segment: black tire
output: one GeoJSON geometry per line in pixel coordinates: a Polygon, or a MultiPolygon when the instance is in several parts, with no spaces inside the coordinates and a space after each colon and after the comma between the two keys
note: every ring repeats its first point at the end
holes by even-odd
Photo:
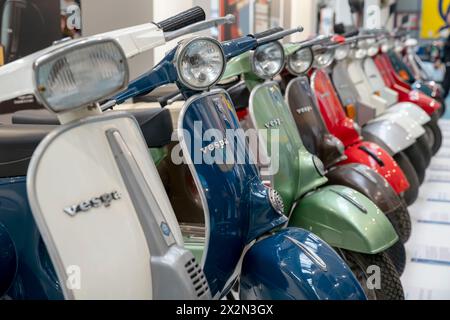
{"type": "Polygon", "coordinates": [[[407,207],[405,203],[403,198],[402,201],[402,206],[395,211],[387,215],[388,218],[399,236],[400,240],[403,244],[407,242],[411,236],[412,228],[411,218],[407,207]]]}
{"type": "Polygon", "coordinates": [[[443,138],[442,136],[442,132],[438,124],[432,121],[432,122],[427,123],[424,127],[427,132],[427,134],[430,138],[430,142],[432,143],[432,156],[436,155],[442,146],[442,142],[443,138]]]}
{"type": "Polygon", "coordinates": [[[411,146],[404,151],[405,155],[407,156],[414,168],[417,174],[417,176],[419,180],[419,184],[422,185],[425,179],[425,173],[427,168],[427,164],[420,147],[417,142],[411,146]]]}
{"type": "Polygon", "coordinates": [[[412,205],[417,200],[419,193],[419,188],[420,186],[419,179],[415,170],[408,157],[402,152],[394,155],[394,159],[402,170],[408,180],[410,187],[404,194],[404,200],[408,206],[412,205]]]}
{"type": "Polygon", "coordinates": [[[371,255],[352,252],[344,250],[340,250],[342,257],[347,263],[366,293],[369,300],[404,300],[404,293],[400,278],[392,262],[386,253],[382,253],[371,255]],[[380,268],[381,284],[380,289],[369,289],[367,283],[370,276],[367,271],[370,266],[377,266],[380,268]]]}
{"type": "Polygon", "coordinates": [[[441,103],[442,106],[438,112],[439,116],[439,118],[441,118],[445,115],[446,111],[446,102],[444,98],[440,97],[436,99],[437,101],[441,103]]]}
{"type": "Polygon", "coordinates": [[[400,276],[402,275],[405,269],[406,265],[406,252],[404,244],[399,240],[393,246],[386,250],[386,253],[389,257],[395,268],[397,272],[400,276]]]}
{"type": "Polygon", "coordinates": [[[433,156],[432,151],[432,144],[429,143],[429,139],[427,139],[427,135],[425,132],[425,134],[418,138],[417,140],[417,144],[420,149],[422,154],[425,161],[426,167],[428,168],[431,162],[432,156],[433,156]]]}

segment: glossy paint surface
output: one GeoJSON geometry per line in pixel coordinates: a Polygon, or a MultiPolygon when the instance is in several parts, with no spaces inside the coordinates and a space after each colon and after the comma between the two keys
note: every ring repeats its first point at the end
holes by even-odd
{"type": "Polygon", "coordinates": [[[408,180],[393,158],[383,149],[376,144],[364,142],[355,129],[353,120],[347,118],[329,77],[324,70],[316,70],[313,75],[311,82],[319,102],[321,113],[331,133],[338,137],[345,144],[346,148],[345,155],[346,153],[347,159],[341,163],[358,163],[367,165],[383,176],[390,184],[398,194],[402,193],[409,188],[408,180]],[[362,150],[361,147],[367,148],[370,152],[362,150]],[[374,159],[373,155],[377,156],[374,159]]]}
{"type": "Polygon", "coordinates": [[[254,300],[258,299],[267,300],[366,300],[366,298],[361,288],[348,266],[336,256],[335,251],[316,236],[304,230],[293,228],[287,228],[272,236],[260,241],[249,250],[243,262],[241,280],[240,295],[242,299],[254,300]],[[322,262],[325,269],[321,268],[322,262]]]}
{"type": "Polygon", "coordinates": [[[305,147],[312,153],[316,155],[323,161],[326,168],[329,168],[341,161],[345,160],[344,147],[343,143],[329,132],[326,126],[318,108],[316,99],[311,89],[308,78],[304,77],[299,77],[290,81],[286,90],[285,97],[294,119],[297,128],[300,134],[305,147]]]}
{"type": "Polygon", "coordinates": [[[328,75],[324,70],[315,70],[311,77],[311,85],[317,98],[322,116],[327,126],[331,133],[343,142],[346,147],[361,141],[361,138],[355,127],[354,121],[346,116],[338,96],[328,75]]]}
{"type": "Polygon", "coordinates": [[[195,162],[196,156],[203,154],[201,148],[208,147],[213,141],[204,141],[203,137],[207,129],[214,129],[226,136],[228,130],[236,130],[240,128],[238,120],[228,94],[224,91],[217,91],[196,97],[186,104],[182,111],[179,129],[183,130],[182,138],[187,148],[184,153],[194,164],[190,166],[193,175],[197,177],[196,181],[203,192],[208,209],[207,226],[209,240],[204,264],[204,270],[213,295],[223,290],[226,283],[236,268],[245,246],[258,237],[286,222],[286,217],[273,209],[269,202],[266,189],[260,180],[256,166],[252,164],[244,137],[240,135],[228,139],[229,144],[222,148],[211,150],[212,153],[220,152],[223,157],[223,164],[213,162],[209,164],[205,161],[195,162]],[[245,155],[244,162],[232,162],[237,159],[238,155],[245,155]],[[202,123],[201,129],[194,125],[202,123]]]}
{"type": "Polygon", "coordinates": [[[285,101],[277,84],[273,82],[268,82],[256,87],[252,91],[250,99],[250,112],[255,128],[267,131],[267,135],[261,137],[269,156],[273,162],[278,163],[278,169],[273,178],[273,186],[282,196],[285,203],[286,213],[289,213],[295,201],[308,192],[313,190],[327,182],[327,179],[317,170],[312,154],[308,152],[304,146],[288,106],[285,101]],[[272,150],[273,146],[278,146],[278,150],[272,150]]]}
{"type": "Polygon", "coordinates": [[[363,164],[375,170],[387,180],[398,195],[406,191],[410,186],[406,176],[402,170],[391,156],[383,149],[376,144],[371,142],[363,141],[359,143],[346,148],[345,154],[347,155],[347,159],[342,162],[343,164],[352,163],[356,163],[363,164]],[[373,153],[377,159],[372,156],[373,153]],[[369,153],[364,150],[369,150],[369,153]]]}
{"type": "Polygon", "coordinates": [[[289,225],[303,228],[312,232],[317,235],[333,247],[369,254],[375,254],[383,251],[392,246],[399,239],[393,227],[387,218],[381,210],[375,206],[373,202],[361,194],[349,188],[338,186],[330,186],[321,189],[316,192],[306,196],[298,205],[293,212],[289,225]],[[348,201],[349,197],[352,201],[348,201]]]}
{"type": "Polygon", "coordinates": [[[441,108],[441,104],[435,100],[427,96],[423,93],[416,90],[411,90],[411,87],[401,79],[397,75],[390,61],[388,56],[385,54],[378,54],[374,59],[376,65],[381,74],[386,85],[397,92],[399,93],[399,102],[410,102],[414,103],[418,105],[425,111],[430,115],[437,111],[441,108]]]}

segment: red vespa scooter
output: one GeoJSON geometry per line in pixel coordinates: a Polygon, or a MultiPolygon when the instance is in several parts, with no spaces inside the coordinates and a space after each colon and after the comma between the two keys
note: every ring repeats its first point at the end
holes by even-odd
{"type": "Polygon", "coordinates": [[[332,82],[326,70],[328,64],[321,64],[316,63],[311,74],[311,86],[316,96],[322,116],[329,131],[344,143],[346,159],[341,164],[354,163],[364,164],[372,168],[376,167],[378,172],[386,178],[386,179],[397,192],[404,197],[406,203],[410,205],[415,202],[418,196],[418,188],[410,188],[405,190],[404,186],[409,184],[405,175],[414,171],[408,159],[403,157],[401,152],[392,158],[387,151],[383,149],[377,144],[363,140],[359,126],[351,119],[346,114],[332,82]]]}
{"type": "MultiPolygon", "coordinates": [[[[399,93],[399,102],[411,102],[416,104],[419,106],[432,117],[435,116],[439,117],[439,113],[442,106],[438,101],[417,90],[413,90],[410,85],[403,81],[396,72],[389,58],[385,52],[381,52],[376,56],[374,58],[375,64],[380,72],[387,87],[388,87],[399,93]]],[[[386,47],[381,51],[386,51],[386,47]]]]}

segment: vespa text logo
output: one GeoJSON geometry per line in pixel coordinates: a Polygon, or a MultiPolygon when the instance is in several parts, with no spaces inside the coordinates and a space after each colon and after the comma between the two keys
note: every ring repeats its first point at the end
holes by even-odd
{"type": "Polygon", "coordinates": [[[281,126],[282,122],[281,119],[277,118],[278,119],[274,119],[265,124],[265,127],[268,129],[275,128],[281,126]]]}
{"type": "Polygon", "coordinates": [[[295,111],[300,115],[306,113],[312,112],[313,110],[312,106],[307,106],[299,108],[295,111]]]}
{"type": "Polygon", "coordinates": [[[66,284],[67,289],[72,290],[81,290],[81,269],[79,266],[75,265],[71,265],[66,268],[66,273],[67,277],[66,284]]]}
{"type": "MultiPolygon", "coordinates": [[[[172,162],[176,165],[184,164],[193,165],[219,165],[223,171],[232,169],[234,165],[239,165],[252,164],[259,167],[262,175],[272,175],[278,173],[279,154],[279,129],[251,129],[245,130],[241,128],[235,129],[204,129],[202,121],[194,121],[192,129],[177,130],[173,131],[172,140],[180,142],[172,149],[171,156],[172,162]],[[266,152],[270,149],[270,153],[266,152]]],[[[269,127],[276,127],[281,124],[281,120],[270,121],[269,127]]]]}
{"type": "Polygon", "coordinates": [[[219,141],[217,141],[208,145],[207,147],[201,148],[201,150],[205,155],[208,151],[211,152],[218,149],[224,149],[227,144],[228,146],[228,139],[226,138],[219,141]]]}
{"type": "Polygon", "coordinates": [[[121,198],[120,194],[116,191],[104,194],[98,197],[95,197],[88,201],[84,201],[78,204],[67,207],[63,211],[70,216],[74,217],[81,212],[86,212],[94,208],[98,208],[102,206],[109,207],[113,201],[118,200],[121,198]]]}

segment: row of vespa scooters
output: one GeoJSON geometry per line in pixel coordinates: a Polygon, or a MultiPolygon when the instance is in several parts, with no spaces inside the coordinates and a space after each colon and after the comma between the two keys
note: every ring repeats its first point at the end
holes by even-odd
{"type": "MultiPolygon", "coordinates": [[[[284,30],[280,28],[220,43],[213,38],[195,36],[183,40],[156,65],[129,83],[127,60],[174,39],[235,20],[230,16],[206,21],[203,9],[196,7],[160,23],[150,23],[77,40],[64,41],[0,68],[0,102],[31,94],[48,110],[16,112],[10,124],[0,124],[0,295],[5,299],[388,299],[404,299],[400,277],[406,262],[404,244],[412,231],[407,206],[414,202],[431,156],[439,149],[441,137],[437,123],[442,105],[400,78],[409,68],[394,45],[396,37],[381,31],[343,36],[323,37],[282,45],[280,40],[303,29],[284,30]],[[164,95],[153,93],[174,83],[178,90],[164,95]],[[255,129],[257,144],[252,143],[251,129],[255,129]],[[127,103],[132,97],[136,103],[132,108],[127,103]]],[[[432,83],[421,81],[422,91],[436,93],[432,83]]]]}

